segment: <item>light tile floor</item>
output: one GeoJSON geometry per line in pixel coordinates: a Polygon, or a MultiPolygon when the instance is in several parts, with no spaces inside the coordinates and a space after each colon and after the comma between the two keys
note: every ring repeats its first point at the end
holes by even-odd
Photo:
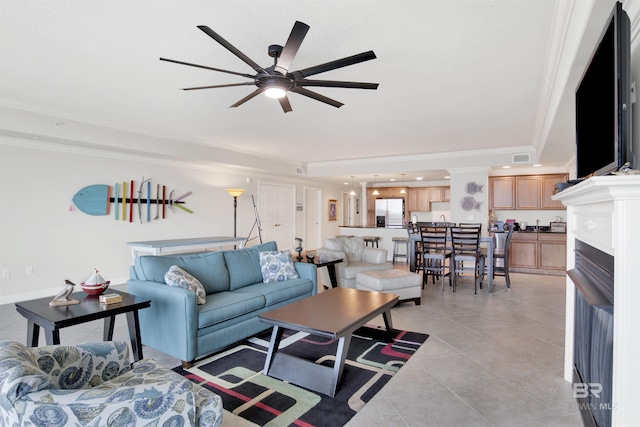
{"type": "MultiPolygon", "coordinates": [[[[416,306],[412,303],[400,304],[392,310],[394,327],[430,334],[429,339],[398,373],[347,425],[351,427],[400,426],[582,426],[570,385],[562,379],[563,365],[565,277],[511,273],[512,290],[507,291],[503,278],[496,278],[491,296],[485,289],[474,295],[472,280],[464,278],[454,295],[448,287],[443,293],[439,285],[430,285],[422,292],[422,305],[416,306]]],[[[26,341],[26,320],[17,313],[13,304],[0,306],[0,340],[26,341]]],[[[94,341],[102,336],[102,320],[63,329],[60,334],[62,343],[76,343],[94,341]]],[[[168,367],[178,366],[178,360],[145,346],[144,356],[154,358],[168,367]]],[[[114,339],[129,339],[124,316],[117,316],[114,339]]],[[[247,426],[252,424],[226,411],[223,426],[247,426]]]]}

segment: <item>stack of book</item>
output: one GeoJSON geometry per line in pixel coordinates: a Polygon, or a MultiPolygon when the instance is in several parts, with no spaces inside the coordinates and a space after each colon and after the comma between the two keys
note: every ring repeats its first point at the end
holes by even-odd
{"type": "Polygon", "coordinates": [[[122,302],[122,296],[119,294],[112,293],[108,294],[104,294],[99,296],[99,301],[104,304],[109,304],[118,303],[122,302]]]}

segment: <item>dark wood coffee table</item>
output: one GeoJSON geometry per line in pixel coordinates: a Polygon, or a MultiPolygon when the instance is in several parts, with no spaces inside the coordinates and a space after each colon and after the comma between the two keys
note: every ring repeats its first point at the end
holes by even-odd
{"type": "Polygon", "coordinates": [[[126,314],[133,355],[135,361],[142,359],[143,355],[138,314],[138,310],[146,308],[152,304],[150,300],[123,292],[109,289],[107,293],[119,293],[122,297],[122,302],[106,305],[99,302],[98,296],[90,296],[83,292],[73,293],[70,298],[79,300],[80,304],[53,307],[49,306],[50,297],[16,303],[16,310],[28,320],[27,331],[27,347],[38,347],[40,326],[44,328],[46,344],[51,345],[60,344],[60,329],[66,327],[80,324],[99,319],[104,319],[103,341],[112,341],[115,322],[115,316],[119,314],[126,314]]]}
{"type": "Polygon", "coordinates": [[[259,320],[274,326],[264,367],[263,374],[284,380],[334,397],[341,378],[352,334],[357,329],[382,313],[390,341],[393,337],[393,329],[390,309],[397,303],[399,295],[366,291],[347,288],[333,288],[324,292],[287,305],[260,315],[259,320]],[[279,352],[278,348],[285,328],[339,340],[335,362],[333,368],[279,352]]]}

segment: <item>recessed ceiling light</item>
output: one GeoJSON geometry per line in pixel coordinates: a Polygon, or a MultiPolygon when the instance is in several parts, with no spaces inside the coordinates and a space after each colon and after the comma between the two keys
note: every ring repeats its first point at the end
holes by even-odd
{"type": "Polygon", "coordinates": [[[444,179],[450,179],[450,176],[444,176],[444,179]]]}
{"type": "Polygon", "coordinates": [[[540,167],[543,165],[539,164],[534,164],[533,167],[540,167]]]}
{"type": "Polygon", "coordinates": [[[344,182],[345,187],[346,185],[350,185],[349,184],[348,182],[344,182]]]}
{"type": "Polygon", "coordinates": [[[419,181],[423,180],[423,177],[417,177],[415,178],[418,182],[419,181]]]}
{"type": "Polygon", "coordinates": [[[508,169],[512,167],[508,165],[501,167],[504,169],[508,169]]]}

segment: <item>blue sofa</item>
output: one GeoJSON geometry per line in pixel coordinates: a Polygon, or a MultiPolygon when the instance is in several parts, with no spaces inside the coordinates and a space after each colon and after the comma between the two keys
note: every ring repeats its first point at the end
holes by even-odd
{"type": "Polygon", "coordinates": [[[275,241],[262,244],[243,249],[175,255],[136,257],[127,284],[127,292],[152,300],[151,306],[139,312],[142,343],[148,346],[180,359],[185,367],[191,366],[195,360],[271,327],[259,321],[258,315],[317,293],[317,267],[313,264],[297,262],[293,264],[300,278],[268,283],[263,283],[259,252],[277,250],[275,241]],[[194,291],[165,285],[165,274],[172,265],[177,265],[200,281],[206,292],[206,304],[198,305],[194,291]]]}

